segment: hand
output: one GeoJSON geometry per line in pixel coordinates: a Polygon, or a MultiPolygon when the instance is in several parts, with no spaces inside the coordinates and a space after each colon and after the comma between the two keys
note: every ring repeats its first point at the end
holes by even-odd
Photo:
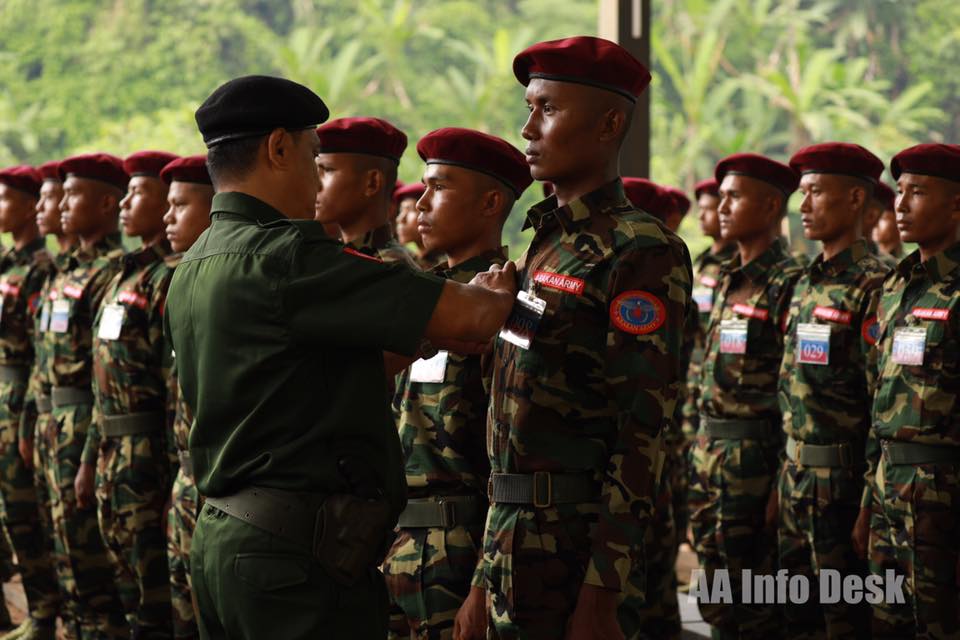
{"type": "Polygon", "coordinates": [[[765,517],[765,527],[771,530],[776,530],[778,525],[779,517],[779,501],[778,490],[774,488],[771,490],[766,508],[765,517]]]}
{"type": "Polygon", "coordinates": [[[617,620],[617,593],[612,591],[585,584],[581,588],[576,607],[567,625],[565,640],[626,640],[617,620]]]}
{"type": "Polygon", "coordinates": [[[479,273],[470,282],[471,285],[480,286],[492,291],[503,292],[510,295],[511,300],[516,297],[517,291],[517,277],[516,266],[514,262],[508,260],[503,267],[493,264],[488,271],[479,273]]]}
{"type": "Polygon", "coordinates": [[[86,509],[94,506],[96,502],[94,493],[95,475],[95,469],[94,465],[87,463],[81,463],[75,479],[74,486],[78,507],[81,509],[86,509]]]}
{"type": "Polygon", "coordinates": [[[472,586],[467,597],[462,604],[455,617],[453,635],[454,640],[485,640],[487,621],[486,590],[479,587],[472,586]]]}
{"type": "Polygon", "coordinates": [[[28,469],[32,469],[34,461],[33,460],[34,452],[33,439],[20,438],[18,444],[19,454],[25,468],[28,469]]]}
{"type": "Polygon", "coordinates": [[[861,559],[867,559],[869,542],[870,522],[870,517],[871,513],[869,508],[861,507],[851,535],[851,540],[855,554],[861,559]]]}

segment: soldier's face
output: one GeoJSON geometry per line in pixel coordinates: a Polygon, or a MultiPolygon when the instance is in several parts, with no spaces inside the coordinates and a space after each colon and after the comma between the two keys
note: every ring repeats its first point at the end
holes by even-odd
{"type": "Polygon", "coordinates": [[[417,199],[413,198],[404,198],[400,204],[399,213],[396,221],[397,225],[397,237],[399,242],[403,244],[412,243],[419,243],[422,241],[418,228],[418,219],[419,213],[417,209],[417,199]]]}
{"type": "Polygon", "coordinates": [[[197,239],[210,224],[210,212],[213,194],[213,188],[207,185],[196,184],[174,181],[170,186],[167,199],[168,209],[163,217],[166,236],[174,251],[183,252],[190,248],[197,239]]]}
{"type": "Polygon", "coordinates": [[[698,199],[699,220],[702,232],[707,236],[715,239],[719,239],[721,233],[717,209],[719,204],[719,198],[704,192],[698,199]]]}
{"type": "Polygon", "coordinates": [[[139,237],[149,239],[159,236],[164,230],[163,216],[167,208],[167,195],[168,189],[166,183],[162,179],[146,176],[135,176],[129,180],[127,195],[121,200],[120,222],[123,228],[124,233],[132,237],[139,237]]]}
{"type": "Polygon", "coordinates": [[[454,253],[475,243],[480,235],[482,226],[480,214],[482,194],[482,175],[464,168],[438,164],[431,164],[426,167],[423,179],[426,189],[416,206],[419,212],[418,221],[418,230],[426,250],[454,253]]]}
{"type": "Polygon", "coordinates": [[[333,153],[316,155],[316,164],[319,174],[319,187],[315,202],[315,220],[325,224],[332,223],[350,222],[353,218],[363,212],[368,201],[363,196],[365,171],[355,154],[345,153],[333,153]]]}
{"type": "Polygon", "coordinates": [[[63,185],[58,181],[47,180],[41,184],[40,197],[36,206],[36,219],[39,230],[42,235],[53,234],[58,236],[61,232],[61,221],[60,203],[63,198],[63,185]]]}
{"type": "Polygon", "coordinates": [[[2,183],[0,183],[0,231],[10,233],[18,232],[32,219],[36,201],[31,195],[2,183]]]}
{"type": "Polygon", "coordinates": [[[731,174],[727,174],[720,186],[720,202],[718,208],[719,221],[722,239],[733,242],[739,241],[768,232],[774,221],[773,209],[774,205],[770,202],[772,189],[760,180],[746,176],[731,174]]]}
{"type": "Polygon", "coordinates": [[[899,231],[897,227],[896,214],[894,210],[885,210],[881,215],[873,232],[873,240],[878,243],[888,247],[898,245],[901,241],[899,231]]]}
{"type": "Polygon", "coordinates": [[[799,189],[803,197],[800,206],[801,221],[805,238],[816,241],[830,241],[850,232],[851,228],[858,223],[859,212],[852,208],[853,187],[851,179],[841,176],[829,174],[807,173],[802,176],[799,189]]]}
{"type": "Polygon", "coordinates": [[[897,226],[903,241],[916,243],[921,246],[940,243],[947,237],[955,238],[960,217],[960,185],[951,181],[931,176],[905,173],[900,176],[897,185],[899,194],[895,204],[897,226]]]}
{"type": "Polygon", "coordinates": [[[62,229],[65,234],[83,236],[100,232],[106,225],[111,224],[110,217],[116,215],[117,198],[115,189],[95,180],[70,176],[64,183],[64,195],[60,204],[62,229]]]}

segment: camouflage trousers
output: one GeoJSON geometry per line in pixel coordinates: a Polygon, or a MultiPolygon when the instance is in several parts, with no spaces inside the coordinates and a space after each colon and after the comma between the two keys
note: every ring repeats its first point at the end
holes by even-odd
{"type": "Polygon", "coordinates": [[[540,509],[494,503],[489,509],[483,548],[489,615],[488,640],[555,640],[564,636],[566,625],[575,608],[591,552],[590,528],[597,522],[598,504],[562,504],[540,509]]]}
{"type": "Polygon", "coordinates": [[[139,638],[169,638],[172,632],[172,620],[170,582],[163,525],[164,507],[170,494],[170,465],[163,436],[158,433],[104,438],[99,449],[96,485],[99,525],[113,565],[118,592],[127,616],[139,638]]]}
{"type": "Polygon", "coordinates": [[[454,619],[461,605],[469,592],[473,575],[477,565],[483,525],[470,527],[401,529],[383,564],[383,571],[391,605],[389,639],[396,640],[412,638],[419,640],[450,640],[453,636],[454,619]]]}
{"type": "Polygon", "coordinates": [[[667,474],[671,489],[673,519],[674,523],[673,527],[676,535],[678,544],[687,542],[689,521],[688,493],[689,479],[688,460],[683,443],[678,443],[675,448],[671,447],[671,458],[668,458],[668,468],[663,472],[667,474]]]}
{"type": "Polygon", "coordinates": [[[774,605],[743,604],[741,577],[743,570],[749,569],[755,574],[769,574],[774,572],[776,556],[776,534],[764,527],[766,507],[776,471],[778,452],[774,444],[751,440],[712,439],[700,433],[691,451],[691,465],[688,498],[695,549],[708,586],[714,584],[714,571],[727,570],[734,604],[698,604],[704,620],[712,625],[714,638],[755,638],[776,637],[780,630],[780,612],[774,605]]]}
{"type": "Polygon", "coordinates": [[[677,468],[676,460],[670,455],[665,462],[650,525],[645,532],[643,543],[644,563],[629,574],[618,610],[618,620],[627,640],[666,639],[679,639],[681,635],[681,625],[677,592],[676,564],[678,543],[673,508],[673,489],[672,476],[677,468]]]}
{"type": "Polygon", "coordinates": [[[41,623],[53,624],[60,608],[60,599],[56,574],[52,559],[53,548],[50,537],[45,534],[33,471],[25,466],[18,451],[20,414],[22,410],[26,383],[0,382],[0,494],[3,500],[3,525],[16,555],[31,618],[41,623]]]}
{"type": "Polygon", "coordinates": [[[779,523],[778,534],[779,568],[787,570],[790,576],[804,575],[812,584],[810,600],[805,604],[787,604],[783,609],[788,637],[797,639],[844,638],[870,638],[870,606],[865,600],[858,603],[821,604],[817,589],[822,569],[836,570],[842,577],[849,575],[866,576],[866,566],[853,551],[851,535],[858,513],[863,481],[861,468],[834,468],[801,466],[789,460],[784,463],[779,476],[779,523]]]}
{"type": "Polygon", "coordinates": [[[82,640],[101,640],[128,638],[130,633],[115,586],[112,566],[99,529],[96,508],[80,509],[77,504],[74,484],[91,416],[91,406],[86,404],[55,407],[53,415],[57,431],[56,447],[49,452],[52,456],[48,463],[50,496],[54,534],[54,559],[62,591],[66,596],[67,610],[82,640]]]}
{"type": "Polygon", "coordinates": [[[879,500],[875,501],[870,528],[870,571],[882,575],[887,568],[904,577],[903,592],[905,603],[899,604],[884,602],[873,607],[873,638],[960,638],[960,589],[958,585],[957,565],[960,549],[960,465],[950,464],[898,465],[889,467],[882,458],[876,475],[879,500]]]}
{"type": "Polygon", "coordinates": [[[189,559],[192,539],[201,505],[200,497],[193,479],[186,475],[181,468],[174,480],[167,526],[168,535],[167,556],[170,578],[171,600],[173,615],[173,637],[179,639],[198,638],[198,629],[193,606],[189,559]]]}

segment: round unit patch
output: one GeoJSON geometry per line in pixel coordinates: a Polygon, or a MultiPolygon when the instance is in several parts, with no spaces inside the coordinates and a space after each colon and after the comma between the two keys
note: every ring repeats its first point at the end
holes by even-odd
{"type": "Polygon", "coordinates": [[[615,298],[610,307],[610,316],[613,323],[617,328],[625,332],[636,335],[643,335],[655,331],[662,326],[666,319],[666,312],[664,304],[656,296],[644,291],[627,291],[615,298]]]}
{"type": "Polygon", "coordinates": [[[862,324],[862,337],[869,345],[875,345],[879,337],[879,324],[876,316],[871,316],[862,324]]]}

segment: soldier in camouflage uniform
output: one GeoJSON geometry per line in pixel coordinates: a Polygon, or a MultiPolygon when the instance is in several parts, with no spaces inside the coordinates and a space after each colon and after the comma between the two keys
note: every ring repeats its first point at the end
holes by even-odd
{"type": "Polygon", "coordinates": [[[171,631],[170,589],[163,525],[164,507],[170,492],[172,462],[166,442],[167,412],[166,384],[169,377],[170,357],[163,338],[162,314],[167,290],[173,271],[164,261],[170,254],[162,219],[167,207],[167,184],[158,176],[162,168],[177,156],[161,151],[143,151],[127,157],[122,166],[131,177],[126,197],[121,201],[120,220],[126,235],[141,239],[142,247],[123,256],[121,268],[107,287],[93,326],[93,385],[95,404],[76,481],[77,498],[82,507],[95,500],[101,532],[113,562],[118,591],[135,638],[169,638],[171,631]]]}
{"type": "Polygon", "coordinates": [[[739,255],[723,266],[706,338],[704,359],[700,377],[699,430],[691,452],[692,465],[689,490],[690,516],[696,550],[708,585],[713,585],[715,570],[728,570],[734,604],[699,604],[704,620],[713,625],[714,638],[758,637],[779,632],[778,612],[774,606],[743,604],[741,570],[749,569],[756,573],[771,573],[775,559],[776,521],[773,482],[782,448],[782,422],[775,394],[784,339],[783,326],[794,284],[802,268],[790,255],[779,231],[789,195],[797,188],[798,177],[790,167],[756,154],[737,154],[720,161],[714,174],[720,186],[721,201],[718,209],[723,239],[737,242],[739,255]]]}
{"type": "MultiPolygon", "coordinates": [[[[434,357],[417,361],[399,376],[394,411],[404,455],[408,497],[407,509],[400,515],[398,536],[382,566],[391,598],[390,638],[449,639],[454,637],[454,617],[469,591],[477,565],[487,508],[486,491],[490,466],[484,450],[489,368],[479,355],[462,355],[440,350],[434,357]]],[[[465,283],[494,264],[503,265],[508,259],[500,243],[502,227],[517,197],[533,182],[523,154],[503,140],[476,131],[448,128],[428,133],[416,146],[427,166],[423,177],[427,189],[419,204],[422,237],[427,248],[447,253],[449,263],[432,271],[442,277],[465,283]]]]}
{"type": "Polygon", "coordinates": [[[65,159],[58,168],[64,181],[64,197],[61,205],[63,230],[78,235],[81,244],[66,257],[49,287],[48,300],[50,307],[48,329],[41,337],[45,377],[50,386],[53,419],[57,425],[57,441],[50,464],[53,517],[57,568],[61,584],[82,639],[127,638],[130,634],[113,580],[112,565],[100,534],[96,510],[79,504],[75,489],[75,481],[93,411],[92,374],[92,326],[107,286],[117,271],[123,254],[117,227],[118,207],[128,180],[120,159],[104,154],[91,154],[65,159]]]}
{"type": "Polygon", "coordinates": [[[904,601],[885,600],[873,606],[873,638],[960,638],[960,568],[960,344],[960,146],[923,143],[900,152],[891,162],[891,172],[898,183],[897,222],[904,241],[917,243],[919,249],[905,258],[885,280],[879,307],[879,372],[872,413],[873,423],[867,448],[868,466],[860,513],[853,533],[859,551],[866,552],[868,531],[870,571],[879,575],[890,569],[903,579],[904,601]]]}
{"type": "Polygon", "coordinates": [[[865,212],[863,220],[863,236],[871,253],[880,259],[882,263],[891,270],[896,266],[898,259],[881,250],[879,244],[874,240],[879,221],[886,211],[893,212],[896,195],[890,187],[881,180],[878,180],[865,212]]]}
{"type": "Polygon", "coordinates": [[[903,245],[897,225],[895,207],[896,193],[882,181],[878,186],[877,194],[882,197],[882,207],[871,235],[871,239],[877,247],[879,255],[886,256],[893,268],[905,256],[903,245]]]}
{"type": "Polygon", "coordinates": [[[315,219],[324,224],[338,224],[343,242],[347,247],[386,262],[400,262],[414,269],[418,267],[412,256],[394,239],[390,221],[398,164],[407,144],[407,136],[383,119],[360,117],[336,119],[326,123],[316,130],[321,146],[317,161],[321,179],[321,186],[317,196],[315,219]]]}
{"type": "MultiPolygon", "coordinates": [[[[198,636],[189,569],[191,541],[201,506],[201,498],[197,490],[188,448],[188,438],[193,416],[180,393],[175,361],[168,382],[168,406],[174,402],[174,417],[168,439],[173,446],[179,464],[173,484],[167,523],[167,549],[173,613],[173,637],[179,640],[194,639],[198,636]]],[[[183,254],[210,225],[209,215],[214,191],[205,163],[206,155],[181,158],[165,165],[160,177],[170,185],[168,196],[169,208],[164,217],[167,238],[175,254],[167,258],[168,267],[176,268],[183,254]]]]}
{"type": "MultiPolygon", "coordinates": [[[[873,189],[883,170],[883,163],[867,150],[854,144],[826,143],[804,148],[793,156],[789,165],[801,175],[800,190],[804,196],[800,208],[805,237],[822,243],[823,251],[806,270],[796,285],[790,309],[780,373],[779,398],[787,450],[778,478],[779,512],[778,543],[780,568],[808,578],[817,585],[824,569],[836,570],[842,575],[864,576],[866,567],[855,555],[849,535],[859,510],[870,407],[876,374],[875,344],[880,287],[888,269],[869,251],[860,225],[873,189]]],[[[790,638],[869,638],[869,603],[821,603],[817,596],[804,604],[789,604],[783,609],[790,638]]]]}
{"type": "Polygon", "coordinates": [[[428,271],[441,263],[445,263],[446,259],[440,251],[428,250],[424,245],[423,240],[418,229],[418,219],[419,213],[416,208],[416,203],[426,190],[421,183],[410,183],[394,190],[393,199],[398,211],[395,223],[397,241],[403,246],[408,249],[418,266],[424,271],[428,271]]]}
{"type": "MultiPolygon", "coordinates": [[[[480,570],[487,593],[490,638],[562,638],[624,638],[616,613],[632,573],[643,570],[643,537],[650,518],[661,454],[661,432],[673,413],[679,391],[677,376],[682,321],[690,301],[690,264],[685,245],[652,217],[635,209],[626,198],[616,162],[636,98],[650,82],[647,70],[619,45],[598,38],[578,37],[536,44],[514,58],[514,73],[524,86],[530,115],[522,131],[533,178],[552,181],[556,194],[530,209],[526,226],[536,230],[531,245],[518,264],[520,292],[511,318],[495,343],[487,438],[491,466],[490,501],[480,570]]],[[[465,639],[482,637],[483,587],[474,586],[457,619],[465,639]]]]}
{"type": "Polygon", "coordinates": [[[60,604],[56,574],[51,558],[52,549],[47,543],[49,538],[44,531],[32,469],[20,457],[18,438],[29,372],[33,359],[32,338],[34,313],[38,307],[42,286],[51,269],[51,259],[36,225],[35,210],[42,181],[40,173],[32,167],[16,167],[0,171],[0,231],[11,234],[14,244],[0,259],[0,382],[0,491],[3,503],[3,525],[17,556],[30,615],[20,637],[53,639],[60,604]]]}

